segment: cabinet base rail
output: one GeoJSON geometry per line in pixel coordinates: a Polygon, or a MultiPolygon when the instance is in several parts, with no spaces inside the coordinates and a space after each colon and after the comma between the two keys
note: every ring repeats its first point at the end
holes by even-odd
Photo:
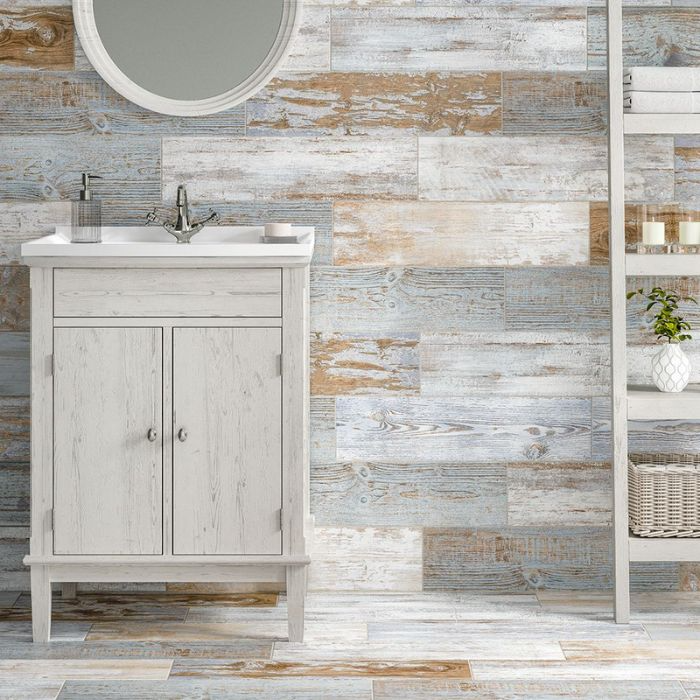
{"type": "Polygon", "coordinates": [[[160,564],[138,562],[126,563],[99,563],[87,561],[80,563],[62,561],[57,562],[55,557],[27,557],[24,562],[31,561],[31,581],[33,638],[35,643],[46,643],[50,640],[52,583],[72,584],[81,583],[143,583],[147,582],[218,583],[286,583],[288,618],[288,634],[290,642],[302,642],[304,630],[304,609],[307,580],[308,557],[288,557],[284,563],[277,557],[274,564],[261,562],[259,556],[256,564],[232,563],[228,561],[214,564],[195,561],[160,564]]]}

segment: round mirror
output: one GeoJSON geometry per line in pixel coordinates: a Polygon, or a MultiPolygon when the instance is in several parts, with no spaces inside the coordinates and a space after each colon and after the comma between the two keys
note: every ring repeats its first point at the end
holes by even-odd
{"type": "Polygon", "coordinates": [[[112,88],[130,100],[144,107],[161,113],[186,116],[209,114],[225,110],[245,100],[263,87],[273,76],[287,55],[299,21],[301,0],[135,0],[73,0],[76,28],[87,57],[98,72],[112,88]]]}

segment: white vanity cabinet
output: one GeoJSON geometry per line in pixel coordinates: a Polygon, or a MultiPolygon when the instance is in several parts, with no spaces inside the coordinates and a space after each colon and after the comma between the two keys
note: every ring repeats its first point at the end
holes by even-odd
{"type": "Polygon", "coordinates": [[[50,639],[51,582],[65,583],[68,591],[79,582],[205,582],[278,583],[287,588],[290,640],[302,640],[309,522],[308,505],[308,255],[278,255],[205,257],[192,245],[187,256],[139,257],[47,255],[44,249],[24,247],[25,262],[31,266],[32,322],[32,525],[30,555],[24,560],[31,568],[34,641],[50,639]]]}

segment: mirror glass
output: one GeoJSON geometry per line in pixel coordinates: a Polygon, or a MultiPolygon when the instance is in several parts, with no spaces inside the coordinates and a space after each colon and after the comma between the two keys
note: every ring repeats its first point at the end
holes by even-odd
{"type": "Polygon", "coordinates": [[[264,61],[277,42],[283,18],[285,0],[140,0],[92,0],[95,25],[100,40],[110,58],[125,76],[142,88],[161,97],[186,101],[207,99],[226,93],[252,76],[264,61]]]}

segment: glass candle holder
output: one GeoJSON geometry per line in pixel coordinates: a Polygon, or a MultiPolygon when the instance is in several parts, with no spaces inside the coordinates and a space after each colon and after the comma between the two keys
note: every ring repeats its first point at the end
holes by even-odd
{"type": "Polygon", "coordinates": [[[681,207],[679,211],[678,220],[678,252],[683,253],[696,253],[700,252],[700,218],[697,212],[686,207],[681,207]]]}
{"type": "Polygon", "coordinates": [[[669,252],[669,244],[667,240],[666,221],[661,207],[657,205],[643,205],[639,207],[639,228],[641,231],[641,241],[638,242],[638,253],[664,253],[669,252]]]}

